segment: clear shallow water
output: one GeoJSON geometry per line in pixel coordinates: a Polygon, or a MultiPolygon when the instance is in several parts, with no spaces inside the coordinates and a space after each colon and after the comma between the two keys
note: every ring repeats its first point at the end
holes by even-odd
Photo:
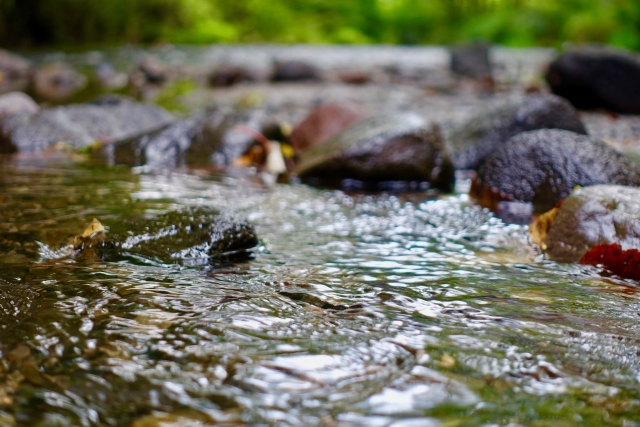
{"type": "Polygon", "coordinates": [[[581,425],[640,425],[640,345],[638,289],[634,283],[599,276],[594,268],[559,264],[541,259],[529,245],[525,227],[508,226],[460,196],[437,197],[426,193],[398,195],[354,195],[299,186],[264,186],[258,178],[234,178],[204,173],[155,173],[143,170],[103,169],[53,158],[5,158],[0,173],[0,425],[156,426],[231,425],[439,426],[512,425],[542,426],[581,425]],[[157,214],[176,207],[197,204],[226,205],[244,214],[256,227],[264,245],[254,260],[223,269],[166,265],[143,259],[110,263],[55,257],[56,251],[96,217],[108,223],[131,213],[157,214]]]}

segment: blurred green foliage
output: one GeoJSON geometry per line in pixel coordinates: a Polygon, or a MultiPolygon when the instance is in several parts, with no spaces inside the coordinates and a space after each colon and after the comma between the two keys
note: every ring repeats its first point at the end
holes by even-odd
{"type": "Polygon", "coordinates": [[[124,43],[156,43],[160,42],[202,44],[223,42],[232,43],[334,43],[355,44],[378,43],[405,44],[442,44],[481,39],[509,46],[554,45],[564,42],[602,42],[640,50],[640,2],[636,0],[316,0],[0,0],[0,44],[18,46],[107,44],[124,43]]]}

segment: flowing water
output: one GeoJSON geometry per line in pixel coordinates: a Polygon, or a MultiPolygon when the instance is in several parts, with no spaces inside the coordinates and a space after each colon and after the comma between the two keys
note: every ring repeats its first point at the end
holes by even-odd
{"type": "Polygon", "coordinates": [[[231,177],[205,172],[160,172],[142,169],[105,168],[54,157],[24,156],[2,159],[0,179],[0,425],[71,426],[313,425],[332,426],[505,426],[640,425],[640,302],[636,284],[602,276],[595,268],[554,263],[537,254],[528,240],[526,226],[506,225],[461,195],[438,195],[425,192],[394,194],[356,194],[292,185],[265,186],[257,176],[231,177]],[[140,257],[111,263],[63,256],[59,250],[95,217],[108,224],[133,213],[153,216],[184,205],[228,206],[245,215],[256,227],[262,246],[252,261],[221,268],[164,264],[140,257]]]}

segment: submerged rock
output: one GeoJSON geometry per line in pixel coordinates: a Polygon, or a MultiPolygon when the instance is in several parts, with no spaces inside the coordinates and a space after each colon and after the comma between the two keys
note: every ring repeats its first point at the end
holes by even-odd
{"type": "Polygon", "coordinates": [[[107,141],[142,132],[146,132],[167,124],[173,120],[172,114],[159,107],[137,102],[128,98],[116,96],[105,96],[91,103],[57,107],[46,109],[34,114],[27,113],[10,116],[0,122],[0,152],[25,151],[37,151],[62,141],[73,149],[80,149],[99,141],[107,141]]]}
{"type": "Polygon", "coordinates": [[[317,145],[325,141],[329,138],[355,124],[364,118],[363,112],[355,106],[347,103],[328,103],[320,106],[311,111],[306,117],[293,131],[289,139],[289,141],[298,154],[309,148],[317,145]]]}
{"type": "Polygon", "coordinates": [[[294,171],[303,181],[331,185],[340,184],[342,180],[350,179],[368,182],[399,181],[418,181],[427,182],[435,188],[448,189],[453,181],[453,168],[438,129],[434,127],[428,128],[425,120],[420,116],[410,113],[393,115],[376,117],[364,120],[331,138],[323,143],[303,152],[294,171]]]}
{"type": "Polygon", "coordinates": [[[640,169],[626,157],[598,139],[562,130],[543,129],[522,133],[512,138],[486,161],[479,171],[471,191],[482,205],[495,209],[500,201],[516,201],[532,203],[537,211],[550,209],[561,200],[568,196],[574,187],[601,184],[640,185],[640,169]]]}
{"type": "Polygon", "coordinates": [[[86,256],[93,253],[106,260],[116,259],[122,256],[140,256],[166,263],[180,262],[190,264],[200,264],[204,262],[225,259],[247,258],[251,255],[250,250],[258,246],[259,241],[253,226],[237,213],[229,210],[209,207],[193,207],[167,213],[154,218],[129,218],[112,225],[108,232],[96,219],[76,240],[74,247],[78,256],[86,256]]]}
{"type": "Polygon", "coordinates": [[[640,279],[640,189],[614,185],[598,185],[575,190],[564,200],[560,207],[547,215],[553,217],[546,224],[547,232],[540,244],[551,259],[563,262],[577,262],[593,265],[602,265],[608,270],[619,276],[640,279]]]}
{"type": "Polygon", "coordinates": [[[589,47],[574,48],[562,54],[550,64],[546,78],[553,92],[568,99],[575,107],[582,109],[593,109],[602,108],[621,113],[632,114],[640,114],[640,61],[637,56],[627,52],[607,47],[587,46],[589,47]]]}
{"type": "Polygon", "coordinates": [[[62,63],[54,63],[36,71],[33,80],[33,87],[36,97],[49,101],[59,102],[67,99],[87,86],[88,80],[85,76],[67,65],[62,63]]]}
{"type": "Polygon", "coordinates": [[[0,49],[0,94],[13,91],[24,91],[28,87],[32,72],[32,65],[30,61],[25,58],[2,49],[0,49]]]}
{"type": "Polygon", "coordinates": [[[446,138],[453,151],[453,161],[456,169],[477,169],[485,159],[501,147],[512,137],[522,132],[540,129],[563,129],[586,135],[586,130],[579,117],[577,112],[565,99],[552,95],[535,95],[528,97],[521,101],[511,102],[503,106],[491,108],[469,121],[464,125],[452,131],[446,138]]]}

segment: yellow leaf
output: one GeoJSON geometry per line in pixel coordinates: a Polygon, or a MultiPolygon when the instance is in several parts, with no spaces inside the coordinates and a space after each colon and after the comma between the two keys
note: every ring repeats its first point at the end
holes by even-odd
{"type": "Polygon", "coordinates": [[[87,238],[91,236],[95,233],[98,233],[106,231],[105,230],[104,226],[95,218],[94,218],[90,225],[85,229],[81,236],[83,238],[87,238]]]}
{"type": "Polygon", "coordinates": [[[548,232],[552,225],[555,219],[558,212],[558,208],[553,208],[553,209],[541,215],[529,226],[529,230],[531,237],[532,241],[538,245],[544,250],[547,248],[545,242],[547,238],[548,232]]]}

